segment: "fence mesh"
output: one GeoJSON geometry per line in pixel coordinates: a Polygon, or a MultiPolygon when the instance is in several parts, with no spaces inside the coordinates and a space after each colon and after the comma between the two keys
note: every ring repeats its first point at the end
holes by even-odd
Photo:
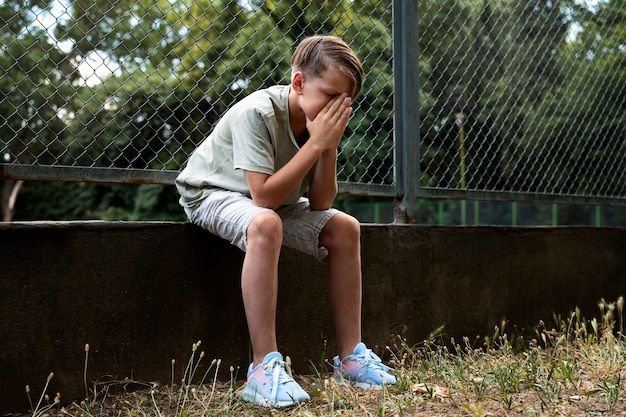
{"type": "Polygon", "coordinates": [[[626,193],[626,71],[626,4],[621,1],[591,2],[530,0],[524,2],[508,1],[452,2],[420,1],[420,27],[423,98],[422,145],[423,183],[436,187],[481,190],[505,190],[538,193],[624,197],[626,193]]]}
{"type": "MultiPolygon", "coordinates": [[[[257,88],[290,82],[289,58],[296,43],[309,34],[326,33],[342,36],[360,56],[366,70],[366,81],[340,149],[338,175],[342,183],[366,185],[396,185],[395,171],[406,169],[396,161],[400,138],[394,138],[394,96],[416,93],[394,90],[393,9],[390,1],[366,0],[305,1],[237,0],[31,0],[2,0],[0,6],[2,49],[0,53],[0,155],[3,167],[57,167],[110,169],[109,181],[128,169],[176,173],[229,106],[257,88]]],[[[418,13],[419,45],[405,45],[409,53],[419,54],[419,110],[420,154],[415,156],[419,165],[419,187],[437,190],[463,190],[470,199],[473,191],[530,193],[608,198],[626,202],[626,5],[621,0],[531,0],[523,2],[508,0],[419,0],[418,13]]]]}

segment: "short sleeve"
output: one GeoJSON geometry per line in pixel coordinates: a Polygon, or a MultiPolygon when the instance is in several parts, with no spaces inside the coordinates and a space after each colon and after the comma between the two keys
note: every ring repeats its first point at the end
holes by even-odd
{"type": "Polygon", "coordinates": [[[268,129],[267,119],[274,116],[271,114],[264,114],[260,108],[243,108],[237,112],[235,120],[231,120],[231,129],[233,149],[233,156],[234,168],[264,173],[270,175],[274,173],[275,164],[274,163],[275,153],[273,141],[270,133],[268,129]]]}

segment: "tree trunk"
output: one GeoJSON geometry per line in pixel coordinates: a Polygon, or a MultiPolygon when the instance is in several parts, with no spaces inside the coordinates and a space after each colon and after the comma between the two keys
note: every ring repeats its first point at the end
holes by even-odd
{"type": "Polygon", "coordinates": [[[1,204],[2,206],[2,222],[8,222],[12,221],[14,213],[15,203],[19,192],[23,184],[23,180],[4,180],[3,183],[1,204]]]}

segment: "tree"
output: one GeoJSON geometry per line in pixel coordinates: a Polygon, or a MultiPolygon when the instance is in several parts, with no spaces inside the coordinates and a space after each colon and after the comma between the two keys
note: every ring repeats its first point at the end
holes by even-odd
{"type": "MultiPolygon", "coordinates": [[[[72,90],[59,67],[66,55],[49,40],[43,28],[32,24],[36,13],[45,13],[49,6],[48,1],[8,1],[0,4],[0,35],[4,49],[0,57],[0,152],[3,162],[29,164],[36,160],[40,163],[56,163],[63,152],[52,144],[63,134],[64,124],[57,116],[58,109],[62,108],[72,90]]],[[[21,181],[4,180],[2,195],[2,212],[4,221],[11,221],[14,204],[22,185],[21,181]]]]}
{"type": "MultiPolygon", "coordinates": [[[[303,37],[319,33],[341,35],[356,51],[366,70],[365,84],[341,145],[338,168],[339,181],[384,184],[394,184],[392,21],[391,3],[374,0],[256,0],[244,2],[235,0],[73,0],[61,4],[67,8],[54,27],[43,27],[34,17],[51,15],[49,1],[10,0],[0,3],[1,37],[6,48],[0,58],[0,118],[1,155],[12,162],[131,169],[178,170],[228,107],[248,93],[270,85],[289,83],[291,50],[303,37]],[[89,64],[105,69],[96,82],[81,71],[89,64]]],[[[424,0],[419,2],[419,45],[409,45],[409,53],[419,53],[420,119],[422,186],[479,190],[620,196],[626,194],[625,141],[625,6],[621,0],[605,0],[592,7],[575,0],[456,0],[450,1],[424,0]]],[[[81,186],[68,191],[86,201],[94,199],[141,207],[140,211],[129,208],[109,212],[84,205],[85,212],[129,217],[167,212],[156,188],[132,188],[145,204],[136,202],[117,186],[81,186]]],[[[5,203],[17,187],[5,180],[5,203]]]]}
{"type": "Polygon", "coordinates": [[[526,2],[477,0],[459,0],[455,2],[421,2],[421,22],[426,22],[420,35],[420,48],[427,70],[421,78],[421,85],[435,101],[422,121],[424,183],[444,187],[531,192],[558,193],[565,191],[562,187],[550,188],[555,182],[549,179],[561,177],[565,169],[562,158],[550,158],[546,150],[562,151],[559,144],[565,143],[558,129],[550,129],[554,112],[546,111],[549,104],[562,94],[569,82],[569,72],[576,67],[574,59],[568,59],[568,37],[572,26],[584,9],[571,0],[551,1],[535,0],[526,2]],[[450,105],[449,99],[454,91],[461,91],[463,106],[450,105]],[[461,161],[461,137],[466,157],[461,161]],[[467,168],[464,176],[461,167],[467,168]]]}
{"type": "MultiPolygon", "coordinates": [[[[59,21],[55,34],[59,41],[72,45],[58,59],[57,72],[70,89],[58,105],[54,122],[60,126],[49,149],[58,149],[59,159],[51,162],[69,165],[144,169],[179,169],[193,150],[206,136],[221,113],[244,95],[268,85],[289,82],[290,68],[289,57],[294,46],[304,36],[315,33],[331,33],[344,36],[363,58],[374,82],[366,87],[360,99],[364,109],[348,129],[351,137],[345,144],[341,159],[346,163],[345,179],[358,181],[363,175],[370,175],[373,181],[391,181],[392,87],[390,9],[374,1],[295,2],[286,17],[282,15],[284,3],[267,1],[242,4],[235,0],[212,1],[197,0],[145,2],[95,1],[76,0],[67,4],[67,16],[59,21]],[[99,56],[99,64],[110,69],[98,82],[87,82],[76,69],[95,55],[99,56]]],[[[80,187],[81,193],[94,188],[80,187]]]]}
{"type": "Polygon", "coordinates": [[[625,114],[626,78],[623,70],[626,60],[626,46],[624,35],[626,31],[626,8],[621,1],[599,2],[595,9],[577,9],[574,16],[578,32],[559,47],[556,59],[564,74],[563,81],[547,92],[535,107],[526,109],[531,121],[527,136],[534,144],[542,140],[552,146],[537,151],[536,159],[545,161],[533,167],[533,171],[550,174],[550,192],[611,197],[625,196],[626,190],[626,170],[623,165],[626,158],[626,118],[625,114]]]}

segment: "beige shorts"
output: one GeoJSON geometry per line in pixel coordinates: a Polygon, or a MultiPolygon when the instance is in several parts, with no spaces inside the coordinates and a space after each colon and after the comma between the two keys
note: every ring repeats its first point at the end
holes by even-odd
{"type": "MultiPolygon", "coordinates": [[[[259,207],[255,205],[252,199],[240,193],[223,190],[218,190],[213,192],[196,206],[192,208],[185,208],[186,213],[191,222],[216,235],[231,242],[245,252],[247,245],[247,228],[256,215],[270,209],[259,207]]],[[[282,206],[275,211],[281,218],[283,225],[283,245],[311,255],[324,262],[328,254],[326,248],[319,246],[319,236],[321,231],[331,217],[341,212],[332,208],[320,211],[311,211],[308,199],[303,197],[295,204],[282,206]]]]}

